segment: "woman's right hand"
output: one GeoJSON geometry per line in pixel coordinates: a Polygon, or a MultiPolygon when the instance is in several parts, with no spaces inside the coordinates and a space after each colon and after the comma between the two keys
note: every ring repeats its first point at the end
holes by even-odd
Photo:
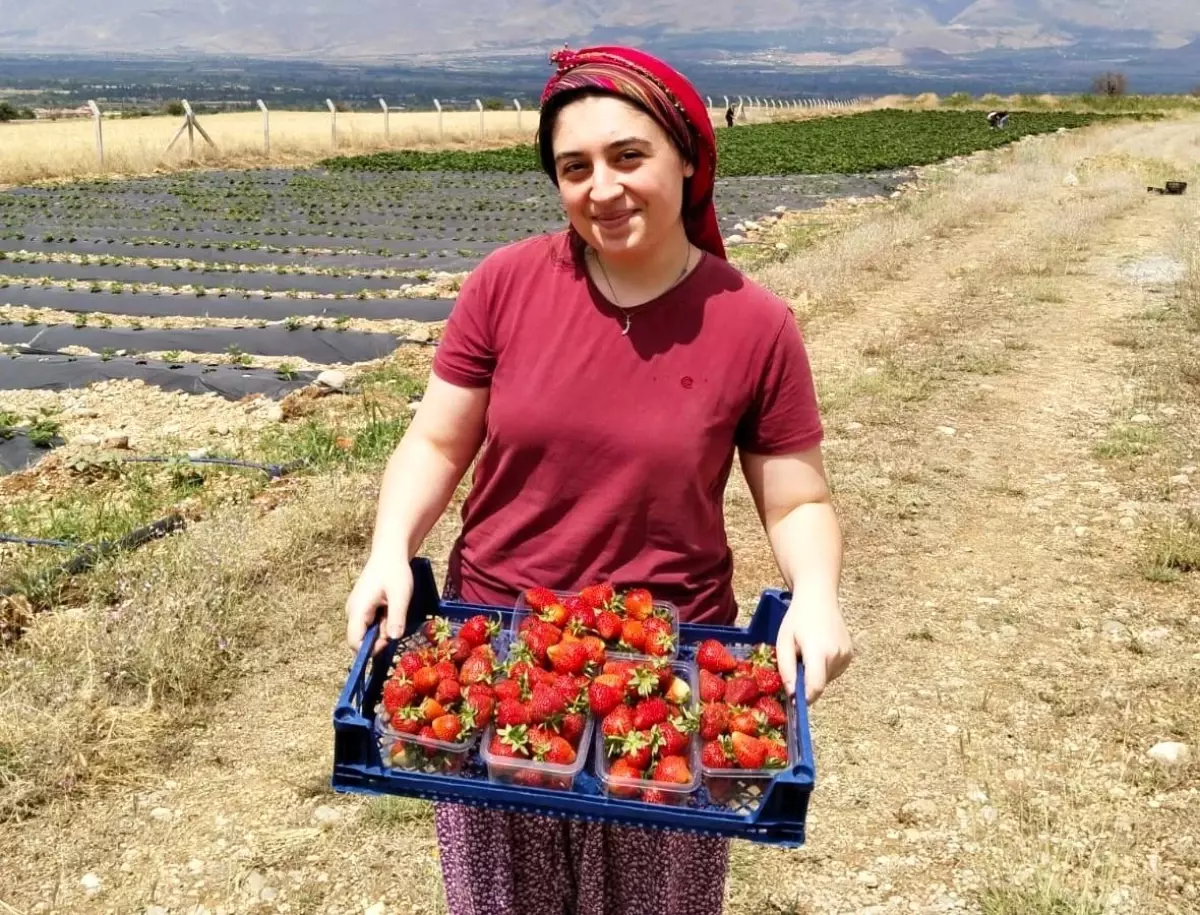
{"type": "Polygon", "coordinates": [[[385,645],[388,639],[398,639],[403,636],[407,613],[414,587],[410,564],[394,555],[383,559],[372,553],[346,601],[347,625],[347,642],[357,652],[368,630],[375,621],[378,609],[385,606],[386,615],[375,644],[372,648],[372,655],[377,654],[385,645]]]}

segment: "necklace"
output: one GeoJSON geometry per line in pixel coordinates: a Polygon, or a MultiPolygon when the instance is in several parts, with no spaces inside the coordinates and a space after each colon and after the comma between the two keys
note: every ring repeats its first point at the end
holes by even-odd
{"type": "MultiPolygon", "coordinates": [[[[616,295],[613,286],[602,261],[593,249],[593,254],[608,287],[612,301],[624,311],[625,323],[621,336],[627,336],[631,328],[632,316],[631,311],[623,306],[616,295]]],[[[691,257],[691,247],[689,243],[684,264],[677,278],[665,289],[654,298],[660,297],[680,283],[687,273],[691,257]]]]}

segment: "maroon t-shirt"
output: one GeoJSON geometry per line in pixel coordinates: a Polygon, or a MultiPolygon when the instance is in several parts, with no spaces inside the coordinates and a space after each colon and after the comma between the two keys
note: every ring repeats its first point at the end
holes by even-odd
{"type": "Polygon", "coordinates": [[[449,384],[490,388],[485,438],[463,514],[462,532],[451,554],[446,593],[474,601],[510,606],[521,589],[535,585],[571,590],[605,579],[621,587],[648,587],[655,596],[677,603],[685,620],[731,624],[737,613],[732,587],[732,557],[724,528],[723,498],[736,447],[759,455],[798,452],[820,443],[822,431],[810,368],[799,329],[787,304],[710,254],[676,288],[634,310],[628,335],[623,336],[624,312],[604,299],[562,234],[537,236],[491,253],[464,282],[436,355],[433,371],[449,384]]]}

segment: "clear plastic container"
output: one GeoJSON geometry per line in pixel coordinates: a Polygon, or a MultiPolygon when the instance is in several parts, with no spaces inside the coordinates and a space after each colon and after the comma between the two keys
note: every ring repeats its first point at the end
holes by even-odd
{"type": "Polygon", "coordinates": [[[457,773],[462,769],[470,751],[479,740],[479,732],[474,732],[466,741],[453,743],[396,731],[385,721],[383,715],[377,714],[374,727],[382,764],[386,768],[395,768],[435,774],[457,773]]]}
{"type": "MultiPolygon", "coordinates": [[[[750,770],[736,767],[724,768],[702,767],[701,776],[704,785],[713,803],[724,805],[734,810],[747,811],[756,809],[771,781],[780,773],[795,763],[797,756],[797,730],[794,699],[788,699],[784,704],[788,718],[785,735],[788,752],[788,767],[766,768],[750,770]]],[[[730,653],[739,660],[749,658],[753,646],[743,645],[739,646],[728,646],[730,653]]]]}
{"type": "Polygon", "coordinates": [[[479,752],[488,770],[489,781],[495,783],[569,791],[573,790],[576,778],[584,767],[591,743],[595,722],[589,714],[584,731],[580,738],[575,761],[569,765],[561,765],[520,758],[492,756],[489,750],[495,730],[495,722],[489,723],[482,736],[479,752]]]}
{"type": "MultiPolygon", "coordinates": [[[[610,762],[604,746],[604,735],[598,724],[595,731],[596,775],[600,781],[606,796],[619,799],[634,800],[644,799],[644,793],[648,788],[658,792],[662,802],[672,805],[686,804],[700,785],[700,741],[696,732],[690,735],[687,757],[692,778],[688,784],[658,782],[647,778],[631,778],[613,777],[610,773],[610,762]]],[[[692,689],[690,707],[695,712],[698,706],[698,668],[691,662],[674,661],[672,667],[676,674],[683,675],[688,681],[692,689]]]]}
{"type": "MultiPolygon", "coordinates": [[[[680,624],[678,607],[671,602],[657,600],[653,601],[654,607],[668,613],[671,626],[671,634],[674,638],[674,649],[665,655],[650,655],[644,652],[633,652],[619,651],[613,646],[608,646],[608,653],[614,657],[627,659],[656,658],[673,661],[678,655],[680,639],[680,624]]],[[[511,635],[514,642],[520,638],[520,627],[532,613],[525,599],[524,590],[518,596],[512,617],[511,635]]],[[[553,593],[560,599],[576,596],[578,592],[553,590],[553,593]]]]}

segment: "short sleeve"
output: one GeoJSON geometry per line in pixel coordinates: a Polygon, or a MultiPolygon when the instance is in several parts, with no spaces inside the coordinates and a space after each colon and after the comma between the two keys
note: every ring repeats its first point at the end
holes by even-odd
{"type": "Polygon", "coordinates": [[[816,446],[822,441],[823,431],[811,368],[800,331],[792,314],[788,310],[761,364],[755,395],[739,423],[736,434],[736,447],[745,452],[770,455],[800,452],[816,446]]]}
{"type": "Polygon", "coordinates": [[[444,381],[462,387],[478,388],[490,386],[496,363],[492,285],[488,278],[491,271],[482,263],[466,279],[461,287],[437,348],[433,364],[434,372],[444,381]]]}

